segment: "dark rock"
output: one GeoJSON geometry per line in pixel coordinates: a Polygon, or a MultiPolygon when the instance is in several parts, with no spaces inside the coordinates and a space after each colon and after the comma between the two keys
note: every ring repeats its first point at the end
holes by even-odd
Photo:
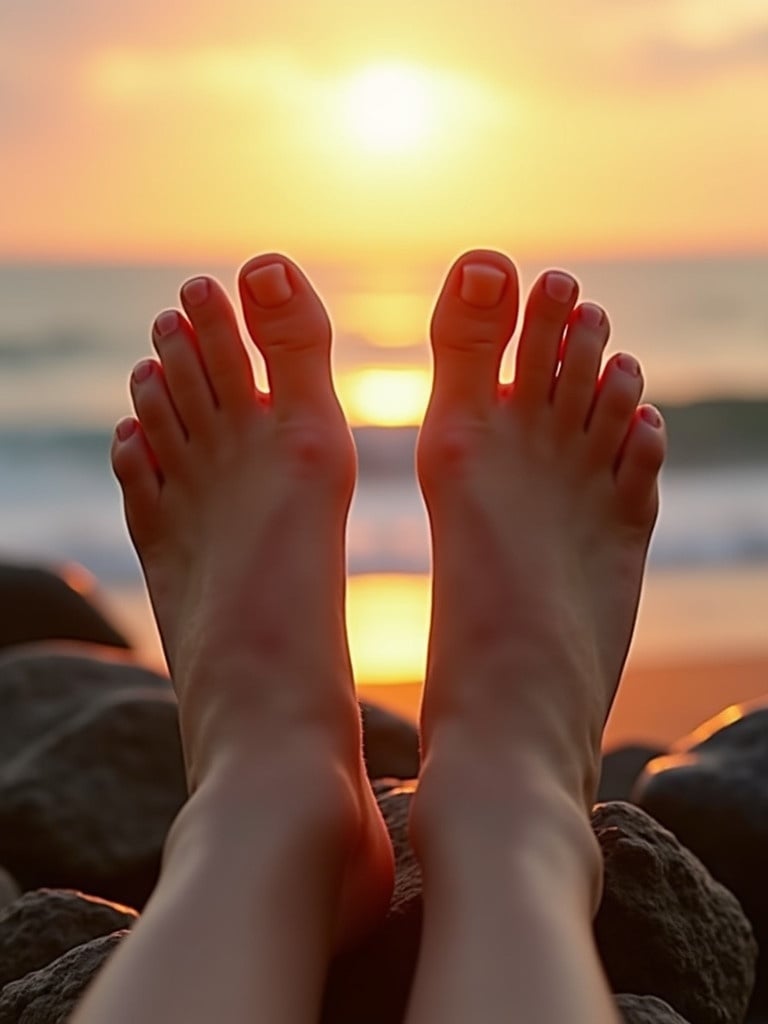
{"type": "Polygon", "coordinates": [[[403,780],[415,778],[418,774],[420,765],[418,732],[414,724],[405,718],[367,701],[361,701],[361,711],[363,727],[363,740],[365,761],[369,778],[376,779],[388,776],[403,780]]]}
{"type": "Polygon", "coordinates": [[[651,762],[636,784],[635,794],[638,804],[675,834],[739,900],[754,929],[761,951],[751,1012],[768,1017],[768,886],[764,877],[768,860],[768,703],[764,700],[731,706],[673,745],[670,755],[651,762]]]}
{"type": "Polygon", "coordinates": [[[404,1017],[416,963],[421,934],[422,907],[420,870],[408,840],[408,815],[415,784],[409,783],[389,790],[377,796],[393,844],[396,865],[395,886],[389,911],[382,925],[360,945],[335,959],[329,973],[321,1024],[400,1024],[404,1017]]]}
{"type": "Polygon", "coordinates": [[[26,889],[47,886],[80,890],[141,909],[156,882],[164,840],[170,825],[187,796],[178,728],[176,703],[171,693],[156,687],[115,690],[107,687],[101,696],[92,698],[79,712],[59,723],[0,767],[0,860],[26,889]]]}
{"type": "Polygon", "coordinates": [[[120,691],[153,688],[164,694],[172,695],[173,691],[168,679],[147,669],[108,654],[104,648],[86,645],[66,650],[50,645],[41,644],[9,650],[0,654],[0,765],[17,756],[42,738],[45,733],[60,726],[66,721],[79,715],[96,700],[120,691]]]}
{"type": "Polygon", "coordinates": [[[602,757],[601,773],[596,802],[621,801],[630,801],[633,786],[647,763],[651,760],[666,752],[662,749],[641,745],[628,745],[611,750],[602,757]]]}
{"type": "Polygon", "coordinates": [[[86,641],[124,649],[130,648],[128,641],[107,619],[97,607],[96,589],[89,574],[77,565],[64,566],[60,574],[45,568],[22,565],[0,564],[0,606],[3,612],[0,622],[0,648],[42,640],[63,639],[86,641]]]}
{"type": "Polygon", "coordinates": [[[134,910],[70,890],[41,889],[28,892],[0,912],[0,987],[48,964],[70,950],[95,938],[132,927],[138,915],[134,910]]]}
{"type": "Polygon", "coordinates": [[[664,1001],[653,996],[641,996],[625,994],[621,994],[616,997],[616,1003],[625,1024],[688,1024],[685,1020],[664,1001]]]}
{"type": "Polygon", "coordinates": [[[128,931],[117,931],[76,947],[46,966],[6,985],[0,993],[0,1024],[66,1024],[89,984],[126,935],[128,931]]]}
{"type": "Polygon", "coordinates": [[[6,871],[0,867],[0,910],[17,899],[20,895],[21,891],[15,879],[6,871]]]}
{"type": "Polygon", "coordinates": [[[743,1020],[752,990],[757,949],[751,928],[734,896],[710,876],[702,864],[665,829],[643,811],[629,803],[618,802],[598,805],[593,811],[592,824],[603,853],[605,876],[603,899],[594,923],[597,945],[613,991],[658,996],[694,1024],[734,1024],[743,1020]]]}

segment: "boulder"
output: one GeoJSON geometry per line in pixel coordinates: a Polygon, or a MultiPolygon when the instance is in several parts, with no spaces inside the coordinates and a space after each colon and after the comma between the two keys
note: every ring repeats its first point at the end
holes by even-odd
{"type": "Polygon", "coordinates": [[[121,633],[98,608],[96,588],[90,574],[76,564],[65,565],[59,572],[37,566],[0,564],[0,608],[4,609],[0,621],[0,648],[43,640],[66,639],[91,642],[127,650],[131,646],[121,633]]]}
{"type": "Polygon", "coordinates": [[[363,741],[365,761],[369,778],[376,779],[388,776],[403,780],[415,778],[418,774],[420,765],[419,738],[415,725],[407,719],[368,701],[360,701],[363,730],[363,741]]]}
{"type": "Polygon", "coordinates": [[[0,990],[5,985],[45,966],[72,949],[93,939],[116,931],[130,928],[139,915],[133,910],[70,890],[42,889],[28,892],[0,912],[0,990]]]}
{"type": "Polygon", "coordinates": [[[653,996],[640,996],[628,994],[621,994],[616,997],[617,1006],[625,1024],[688,1024],[685,1020],[664,1001],[653,996]]]}
{"type": "Polygon", "coordinates": [[[22,892],[15,879],[4,869],[0,867],[0,912],[6,906],[16,900],[22,892]]]}
{"type": "Polygon", "coordinates": [[[384,790],[380,786],[377,798],[393,844],[396,868],[394,893],[387,916],[377,930],[357,947],[335,958],[329,973],[321,1024],[400,1024],[404,1017],[416,963],[421,934],[422,907],[420,870],[408,840],[408,815],[415,784],[411,782],[384,790]]]}
{"type": "Polygon", "coordinates": [[[118,931],[109,935],[100,937],[72,949],[46,966],[6,985],[0,993],[0,1024],[66,1024],[89,984],[126,935],[127,931],[118,931]]]}
{"type": "Polygon", "coordinates": [[[613,801],[630,801],[633,787],[647,762],[667,752],[660,748],[641,745],[626,745],[607,752],[602,756],[601,772],[596,801],[598,803],[613,801]]]}
{"type": "Polygon", "coordinates": [[[722,885],[713,879],[698,859],[679,843],[675,836],[639,808],[620,801],[595,806],[591,820],[604,858],[604,893],[594,924],[596,943],[613,991],[658,996],[693,1024],[738,1024],[743,1020],[754,984],[757,947],[751,928],[736,898],[722,885]]]}
{"type": "Polygon", "coordinates": [[[156,687],[117,690],[107,687],[99,697],[93,697],[76,713],[53,726],[0,766],[0,860],[25,889],[46,886],[77,889],[130,906],[143,907],[157,879],[164,840],[171,823],[186,799],[186,784],[178,730],[176,701],[170,692],[156,687]]]}

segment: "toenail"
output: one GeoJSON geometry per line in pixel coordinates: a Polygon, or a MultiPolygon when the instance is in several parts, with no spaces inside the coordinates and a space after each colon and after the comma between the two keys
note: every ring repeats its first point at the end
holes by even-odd
{"type": "Polygon", "coordinates": [[[133,371],[133,379],[137,382],[141,382],[149,378],[153,372],[154,364],[152,360],[144,360],[136,365],[133,371]]]}
{"type": "Polygon", "coordinates": [[[638,377],[640,376],[640,368],[638,363],[632,356],[621,354],[616,357],[616,364],[621,370],[633,376],[638,377]]]}
{"type": "Polygon", "coordinates": [[[200,306],[208,299],[210,292],[210,286],[208,280],[204,277],[196,277],[185,283],[182,289],[184,299],[192,306],[200,306]]]}
{"type": "Polygon", "coordinates": [[[568,301],[573,294],[575,287],[575,281],[570,275],[560,272],[553,271],[548,273],[545,278],[544,289],[548,297],[558,302],[564,303],[568,301]]]}
{"type": "Polygon", "coordinates": [[[591,303],[585,303],[579,307],[579,318],[582,324],[589,329],[597,329],[602,325],[604,318],[604,311],[598,306],[591,303]]]}
{"type": "Polygon", "coordinates": [[[252,270],[245,278],[248,289],[253,299],[260,305],[268,308],[280,305],[288,301],[293,293],[285,267],[282,263],[276,262],[252,270]]]}
{"type": "Polygon", "coordinates": [[[648,423],[655,428],[660,428],[662,424],[662,419],[658,412],[653,407],[645,406],[640,409],[640,416],[648,423]]]}
{"type": "Polygon", "coordinates": [[[124,441],[130,437],[136,430],[136,421],[129,418],[123,420],[118,423],[115,429],[116,436],[120,441],[124,441]]]}
{"type": "Polygon", "coordinates": [[[460,297],[467,303],[476,307],[489,308],[498,304],[502,297],[507,283],[507,274],[498,268],[483,264],[470,263],[463,265],[461,277],[460,297]]]}
{"type": "Polygon", "coordinates": [[[155,321],[155,332],[160,337],[168,336],[178,329],[179,319],[178,315],[175,311],[169,310],[158,315],[155,321]]]}

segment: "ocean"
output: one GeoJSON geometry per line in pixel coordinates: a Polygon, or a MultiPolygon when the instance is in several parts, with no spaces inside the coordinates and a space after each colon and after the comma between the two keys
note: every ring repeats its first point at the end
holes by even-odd
{"type": "MultiPolygon", "coordinates": [[[[140,572],[123,524],[119,492],[108,465],[111,424],[129,409],[126,381],[133,362],[149,353],[148,328],[154,313],[177,302],[178,287],[186,277],[206,269],[232,287],[235,267],[0,264],[0,558],[42,561],[79,561],[108,588],[139,587],[140,572]]],[[[568,263],[582,283],[582,295],[605,304],[614,327],[611,348],[632,350],[644,363],[649,398],[661,404],[670,424],[670,458],[662,482],[662,510],[650,556],[650,576],[681,571],[700,581],[703,572],[743,568],[766,582],[762,593],[768,603],[768,257],[568,263]]],[[[442,270],[389,271],[378,277],[355,269],[309,265],[309,274],[319,285],[336,325],[334,366],[338,375],[374,365],[428,367],[427,321],[442,270]]],[[[349,570],[352,575],[400,574],[424,576],[430,568],[426,517],[412,471],[416,427],[356,426],[361,475],[349,526],[349,570]]],[[[523,284],[530,284],[540,265],[522,264],[523,284]]],[[[765,607],[754,612],[765,622],[765,607]]]]}

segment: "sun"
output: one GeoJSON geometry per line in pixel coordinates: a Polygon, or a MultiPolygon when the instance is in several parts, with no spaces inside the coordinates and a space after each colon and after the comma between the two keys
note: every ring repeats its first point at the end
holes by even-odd
{"type": "Polygon", "coordinates": [[[349,419],[354,425],[365,424],[388,427],[414,425],[421,421],[428,401],[431,384],[431,376],[428,370],[413,367],[380,368],[370,367],[348,372],[337,377],[337,385],[341,402],[349,419]]]}
{"type": "Polygon", "coordinates": [[[398,63],[369,65],[352,76],[343,86],[342,103],[345,126],[357,144],[375,153],[390,153],[411,151],[421,147],[434,128],[437,104],[436,88],[427,72],[416,66],[398,63]]]}

